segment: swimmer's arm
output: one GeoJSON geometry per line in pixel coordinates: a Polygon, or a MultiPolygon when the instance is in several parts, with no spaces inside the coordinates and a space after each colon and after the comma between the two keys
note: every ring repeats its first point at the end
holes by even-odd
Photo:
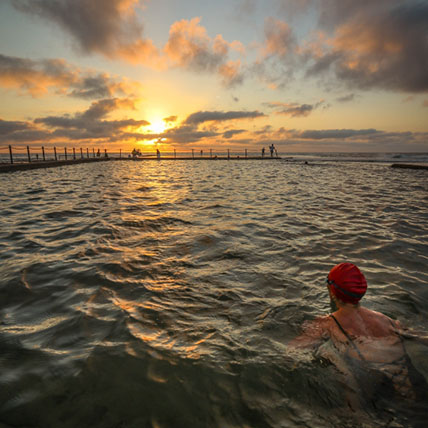
{"type": "Polygon", "coordinates": [[[301,334],[288,343],[288,347],[289,346],[296,348],[315,348],[325,340],[329,333],[328,324],[328,317],[321,317],[311,321],[303,323],[303,330],[301,334]]]}

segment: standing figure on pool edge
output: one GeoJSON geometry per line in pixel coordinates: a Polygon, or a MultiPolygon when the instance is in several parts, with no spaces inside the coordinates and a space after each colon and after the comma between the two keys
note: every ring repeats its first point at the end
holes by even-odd
{"type": "MultiPolygon", "coordinates": [[[[381,385],[384,393],[386,384],[391,394],[413,400],[427,399],[428,386],[423,376],[418,373],[411,362],[404,345],[402,328],[399,322],[395,321],[383,314],[360,306],[360,300],[365,295],[367,288],[366,279],[357,266],[351,263],[341,263],[332,268],[327,278],[327,286],[333,310],[332,314],[320,317],[310,322],[305,323],[303,333],[288,344],[297,348],[319,348],[322,343],[330,339],[334,346],[336,363],[340,354],[340,364],[336,364],[338,369],[347,377],[351,388],[365,398],[375,400],[379,394],[375,392],[375,397],[367,397],[369,388],[374,393],[374,383],[381,385]]],[[[360,406],[359,400],[354,398],[348,398],[348,405],[353,409],[360,406]]]]}

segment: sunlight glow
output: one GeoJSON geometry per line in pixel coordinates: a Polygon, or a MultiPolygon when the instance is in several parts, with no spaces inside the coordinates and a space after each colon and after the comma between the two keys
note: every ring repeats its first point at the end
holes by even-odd
{"type": "Polygon", "coordinates": [[[154,133],[160,134],[161,133],[166,129],[166,125],[164,121],[161,119],[156,119],[152,121],[150,121],[149,130],[153,132],[154,133]]]}

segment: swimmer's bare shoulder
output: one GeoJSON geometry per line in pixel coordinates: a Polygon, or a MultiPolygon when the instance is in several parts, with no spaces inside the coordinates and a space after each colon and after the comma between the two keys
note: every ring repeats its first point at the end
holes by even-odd
{"type": "Polygon", "coordinates": [[[299,348],[311,348],[316,347],[323,341],[327,339],[330,335],[331,330],[332,326],[331,321],[332,321],[331,316],[327,315],[325,316],[319,317],[313,320],[304,322],[302,328],[302,333],[297,337],[288,343],[288,346],[299,348]]]}
{"type": "Polygon", "coordinates": [[[368,336],[372,335],[376,337],[388,336],[397,333],[403,329],[399,321],[391,319],[391,318],[379,312],[363,308],[358,309],[364,321],[365,326],[370,330],[371,334],[368,336]]]}

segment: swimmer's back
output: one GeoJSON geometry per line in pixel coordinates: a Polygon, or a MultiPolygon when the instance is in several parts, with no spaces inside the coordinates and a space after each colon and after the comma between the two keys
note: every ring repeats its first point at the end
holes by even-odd
{"type": "Polygon", "coordinates": [[[378,312],[366,309],[366,308],[361,307],[350,315],[346,316],[342,313],[335,313],[333,314],[344,329],[352,336],[357,337],[361,336],[371,338],[383,338],[391,336],[397,336],[397,329],[399,329],[399,324],[385,315],[378,312]]]}

